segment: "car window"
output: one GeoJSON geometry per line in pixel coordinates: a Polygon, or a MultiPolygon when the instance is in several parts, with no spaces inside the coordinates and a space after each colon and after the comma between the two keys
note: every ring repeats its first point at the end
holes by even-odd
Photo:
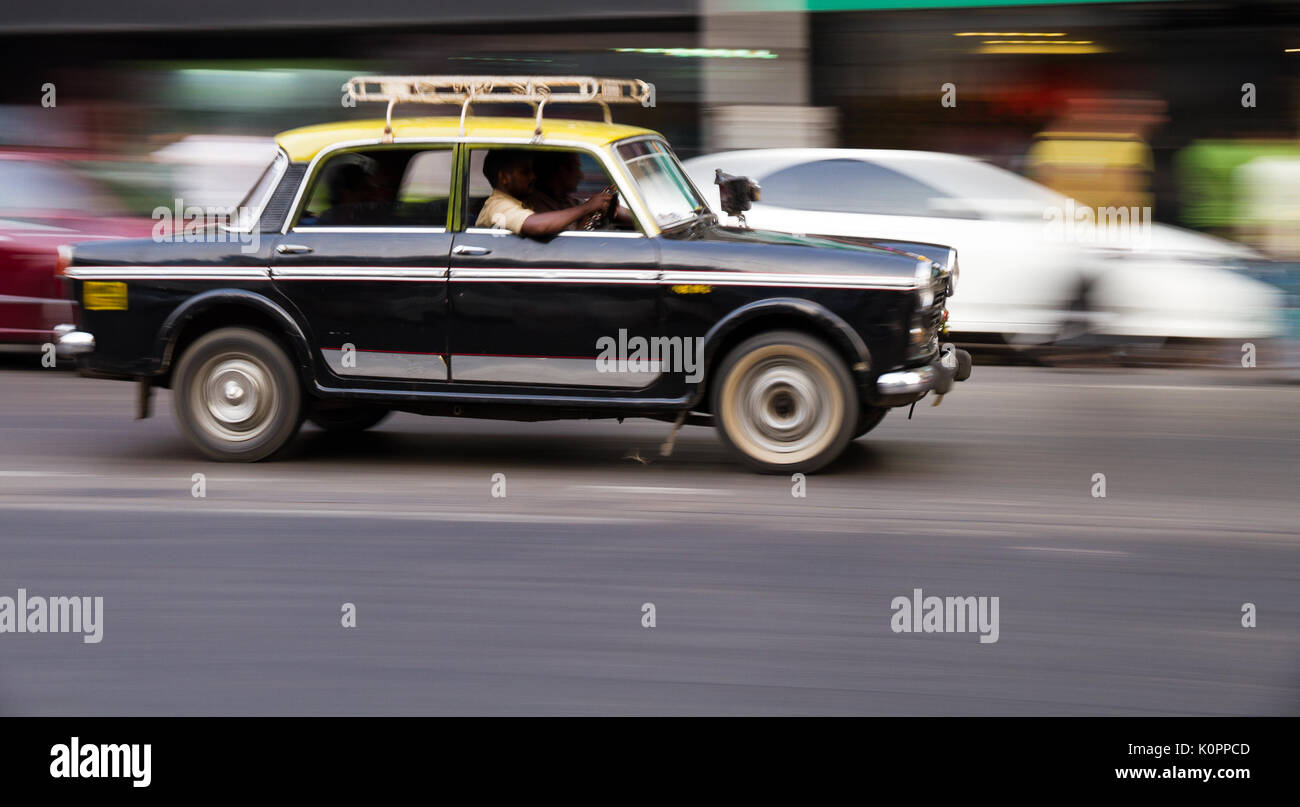
{"type": "MultiPolygon", "coordinates": [[[[577,204],[589,198],[614,182],[596,157],[585,151],[574,149],[518,149],[534,152],[534,169],[537,176],[532,194],[522,202],[539,212],[577,204]],[[568,195],[556,190],[547,191],[544,180],[547,170],[541,166],[545,162],[553,162],[577,156],[576,186],[568,195]]],[[[471,151],[468,174],[467,217],[468,226],[474,227],[481,208],[493,191],[483,171],[484,161],[492,149],[476,148],[471,151]]],[[[632,230],[626,219],[621,223],[615,222],[605,229],[632,230]]],[[[572,226],[571,230],[583,230],[580,222],[572,226]]],[[[620,204],[626,206],[625,201],[620,199],[620,204]]]]}
{"type": "Polygon", "coordinates": [[[867,214],[930,216],[938,214],[933,200],[946,198],[946,193],[878,164],[850,159],[828,159],[791,166],[765,177],[761,182],[762,203],[796,209],[867,214]]]}
{"type": "Polygon", "coordinates": [[[351,151],[331,157],[317,173],[306,196],[307,201],[298,218],[297,226],[402,227],[445,228],[447,223],[454,153],[450,145],[435,148],[417,149],[387,148],[351,151]]]}

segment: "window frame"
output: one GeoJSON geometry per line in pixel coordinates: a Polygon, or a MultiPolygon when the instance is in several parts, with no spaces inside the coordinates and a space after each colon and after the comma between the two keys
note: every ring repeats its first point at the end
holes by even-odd
{"type": "Polygon", "coordinates": [[[388,143],[376,139],[363,141],[351,141],[335,144],[320,151],[311,161],[290,207],[290,212],[280,233],[418,233],[433,234],[450,232],[455,204],[459,158],[455,141],[413,139],[388,143]],[[447,151],[451,153],[452,165],[448,191],[448,211],[442,226],[418,225],[319,225],[298,223],[314,192],[314,184],[333,158],[348,154],[377,150],[396,150],[416,152],[447,151]]]}
{"type": "MultiPolygon", "coordinates": [[[[566,230],[553,237],[600,237],[646,238],[659,233],[659,227],[651,231],[646,227],[647,216],[639,195],[628,195],[628,189],[637,187],[630,177],[623,174],[621,160],[611,159],[607,149],[569,141],[555,141],[536,143],[509,139],[487,138],[465,138],[458,144],[462,154],[458,162],[460,178],[456,189],[461,197],[454,205],[459,226],[453,231],[474,234],[513,234],[507,229],[478,227],[468,221],[469,185],[471,181],[471,153],[476,150],[489,150],[504,147],[528,151],[573,151],[591,156],[613,182],[626,206],[633,216],[637,229],[632,231],[622,230],[566,230]]],[[[612,146],[626,141],[615,141],[608,150],[612,152],[612,146]]]]}

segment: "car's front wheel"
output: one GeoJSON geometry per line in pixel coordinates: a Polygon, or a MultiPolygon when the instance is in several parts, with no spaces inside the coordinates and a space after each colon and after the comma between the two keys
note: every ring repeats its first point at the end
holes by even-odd
{"type": "Polygon", "coordinates": [[[285,448],[302,423],[302,393],[295,369],[284,349],[265,332],[242,327],[227,327],[202,335],[183,352],[176,366],[172,383],[174,412],[185,435],[209,458],[221,461],[260,461],[285,448]]]}
{"type": "Polygon", "coordinates": [[[814,472],[838,458],[854,435],[858,420],[859,404],[852,378],[842,359],[824,342],[801,332],[779,331],[752,336],[732,350],[721,363],[712,383],[712,408],[723,441],[748,466],[764,473],[814,472]]]}

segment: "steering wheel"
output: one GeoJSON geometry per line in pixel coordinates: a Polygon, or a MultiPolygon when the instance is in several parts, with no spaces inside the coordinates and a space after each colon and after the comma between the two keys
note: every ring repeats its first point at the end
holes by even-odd
{"type": "Polygon", "coordinates": [[[583,229],[588,231],[610,229],[613,223],[618,204],[617,188],[612,185],[606,187],[603,191],[613,191],[614,195],[605,209],[592,214],[583,221],[583,229]]]}

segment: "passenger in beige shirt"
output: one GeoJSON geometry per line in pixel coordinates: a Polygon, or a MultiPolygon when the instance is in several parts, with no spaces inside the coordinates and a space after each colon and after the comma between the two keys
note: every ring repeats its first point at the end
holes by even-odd
{"type": "Polygon", "coordinates": [[[535,180],[531,155],[525,150],[492,150],[485,159],[483,170],[494,191],[485,202],[476,220],[475,226],[507,229],[516,234],[535,238],[555,235],[569,228],[575,223],[594,213],[615,209],[617,194],[608,190],[600,192],[581,204],[549,212],[536,212],[519,200],[532,192],[535,180]]]}

